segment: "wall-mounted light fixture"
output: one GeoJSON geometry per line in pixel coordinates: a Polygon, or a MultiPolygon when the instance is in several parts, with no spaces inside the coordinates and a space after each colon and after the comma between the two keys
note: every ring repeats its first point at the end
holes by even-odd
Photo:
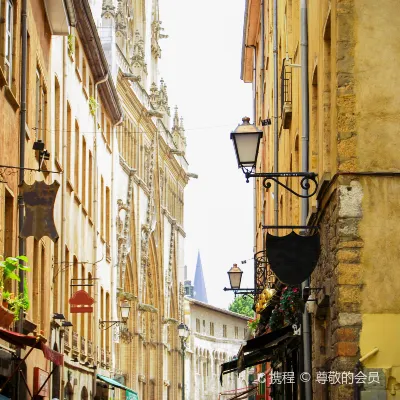
{"type": "Polygon", "coordinates": [[[100,320],[99,323],[99,329],[107,330],[108,329],[114,325],[119,324],[117,325],[126,324],[127,321],[129,317],[131,307],[129,302],[126,300],[120,303],[121,320],[112,321],[108,321],[104,320],[104,321],[100,320]]]}
{"type": "Polygon", "coordinates": [[[263,185],[268,190],[271,186],[271,181],[275,182],[290,192],[298,197],[304,198],[308,198],[314,195],[318,190],[317,174],[312,172],[293,172],[271,173],[256,173],[257,159],[261,140],[263,136],[263,132],[257,128],[254,124],[250,124],[250,118],[244,117],[241,122],[231,134],[231,138],[233,142],[239,168],[241,168],[246,177],[246,181],[249,182],[249,178],[264,178],[263,185]],[[301,194],[296,192],[278,180],[281,178],[291,178],[296,177],[301,178],[300,185],[304,192],[301,194]],[[310,192],[307,191],[310,189],[310,180],[316,187],[310,192]]]}

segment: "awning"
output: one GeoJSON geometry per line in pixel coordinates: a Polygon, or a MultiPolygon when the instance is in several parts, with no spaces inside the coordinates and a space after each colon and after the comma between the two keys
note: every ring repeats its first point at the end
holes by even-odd
{"type": "Polygon", "coordinates": [[[50,348],[44,343],[47,340],[43,337],[39,336],[34,336],[26,335],[19,333],[0,328],[0,338],[20,348],[30,347],[42,350],[43,353],[46,359],[52,362],[57,365],[63,365],[63,355],[55,351],[50,348]]]}
{"type": "Polygon", "coordinates": [[[20,348],[25,348],[27,346],[32,348],[27,352],[22,360],[18,364],[12,373],[3,384],[0,389],[1,392],[14,375],[19,372],[23,377],[23,381],[28,390],[26,379],[22,370],[21,367],[34,348],[42,350],[45,358],[53,362],[54,366],[51,372],[41,386],[33,396],[34,397],[38,395],[46,384],[58,366],[63,365],[63,355],[49,348],[45,343],[46,339],[42,335],[34,336],[26,335],[0,328],[0,338],[20,348]]]}
{"type": "Polygon", "coordinates": [[[283,328],[247,341],[246,345],[242,347],[237,360],[230,361],[221,365],[220,381],[222,386],[222,379],[223,375],[236,371],[240,372],[249,367],[267,362],[271,359],[276,348],[285,343],[293,337],[293,329],[291,325],[283,328]]]}
{"type": "Polygon", "coordinates": [[[138,394],[131,389],[123,385],[117,381],[99,374],[97,374],[97,378],[109,384],[110,385],[126,391],[126,400],[139,400],[138,394]]]}

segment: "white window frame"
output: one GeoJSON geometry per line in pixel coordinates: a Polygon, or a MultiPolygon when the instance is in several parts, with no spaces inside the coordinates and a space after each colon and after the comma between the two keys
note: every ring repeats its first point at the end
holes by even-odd
{"type": "Polygon", "coordinates": [[[13,59],[12,61],[13,55],[13,39],[14,17],[14,5],[12,0],[6,0],[5,11],[6,11],[5,20],[5,65],[7,69],[6,78],[8,81],[9,86],[11,86],[12,79],[13,59]]]}

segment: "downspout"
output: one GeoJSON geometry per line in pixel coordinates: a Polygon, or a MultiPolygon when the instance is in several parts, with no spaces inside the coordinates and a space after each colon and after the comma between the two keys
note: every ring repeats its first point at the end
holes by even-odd
{"type": "MultiPolygon", "coordinates": [[[[94,127],[95,125],[93,141],[93,163],[94,167],[93,169],[94,177],[93,182],[94,182],[93,205],[93,252],[92,256],[93,268],[92,270],[94,283],[94,296],[95,304],[99,305],[98,292],[97,269],[97,236],[98,214],[98,174],[97,151],[97,134],[98,130],[97,125],[97,111],[94,114],[94,127]]],[[[94,357],[94,364],[97,369],[98,355],[98,327],[95,322],[99,320],[99,312],[98,306],[94,308],[93,332],[93,348],[95,352],[94,357]]],[[[96,103],[98,103],[98,85],[108,81],[108,73],[106,73],[105,77],[96,82],[94,86],[94,94],[96,103]]],[[[94,370],[93,383],[93,389],[92,393],[96,394],[96,370],[94,370]]]]}
{"type": "MultiPolygon", "coordinates": [[[[24,181],[25,155],[25,145],[26,110],[26,100],[27,78],[27,0],[22,0],[21,7],[21,86],[20,95],[21,99],[20,118],[20,133],[19,164],[20,168],[19,181],[19,185],[22,185],[24,181]]],[[[19,232],[22,228],[24,219],[24,203],[21,191],[18,196],[19,226],[19,232]]],[[[26,392],[22,388],[21,375],[17,373],[16,386],[16,398],[21,399],[26,398],[26,392]]],[[[26,255],[26,239],[19,237],[18,245],[19,249],[19,255],[26,255]]],[[[19,311],[19,320],[17,326],[18,333],[23,333],[23,325],[24,319],[23,310],[22,306],[19,311]]],[[[19,272],[19,293],[23,293],[24,289],[24,271],[20,269],[19,272]]],[[[17,349],[16,355],[19,359],[21,356],[21,349],[17,349]]]]}
{"type": "MultiPolygon", "coordinates": [[[[273,85],[274,97],[274,165],[274,173],[278,173],[279,169],[278,162],[279,162],[278,153],[279,149],[278,122],[279,113],[278,104],[278,22],[277,18],[278,10],[277,11],[278,4],[278,0],[274,0],[273,5],[273,44],[274,66],[274,81],[273,85]]],[[[277,227],[279,223],[279,200],[278,183],[274,182],[274,222],[277,227]]],[[[278,235],[278,231],[276,228],[275,234],[278,235]]]]}
{"type": "MultiPolygon", "coordinates": [[[[308,33],[307,10],[307,0],[300,0],[301,48],[301,91],[302,113],[302,135],[301,139],[302,145],[302,172],[309,172],[309,92],[308,69],[308,33]]],[[[302,322],[303,346],[303,372],[311,374],[312,372],[311,345],[310,318],[306,309],[304,310],[302,322]]],[[[308,198],[302,198],[301,205],[301,225],[306,226],[308,213],[308,198]]],[[[305,383],[305,400],[312,400],[312,379],[305,383]]],[[[302,288],[309,286],[309,278],[302,283],[302,288]]],[[[309,190],[303,189],[301,194],[306,195],[309,190]]]]}
{"type": "MultiPolygon", "coordinates": [[[[256,178],[253,181],[253,204],[254,214],[253,218],[254,224],[254,244],[253,253],[256,253],[257,249],[257,197],[256,192],[257,194],[256,178]]],[[[254,117],[253,115],[254,120],[254,124],[257,128],[257,71],[257,55],[256,46],[252,46],[254,51],[254,67],[253,71],[254,75],[254,117]]],[[[257,164],[255,167],[257,168],[257,164]]]]}
{"type": "MultiPolygon", "coordinates": [[[[265,57],[265,42],[264,38],[265,34],[265,2],[266,1],[262,0],[261,5],[261,55],[260,70],[261,74],[260,78],[261,88],[260,86],[261,100],[261,108],[260,115],[263,120],[264,117],[264,100],[265,94],[264,90],[265,84],[265,67],[264,63],[265,57]]],[[[263,187],[262,189],[263,191],[261,211],[263,216],[265,215],[265,211],[263,208],[264,204],[265,192],[263,187]]],[[[266,150],[265,146],[263,146],[263,157],[266,150]]],[[[263,243],[263,234],[261,229],[261,239],[263,243]]],[[[264,127],[262,124],[263,135],[264,137],[264,127]]],[[[262,224],[264,224],[264,217],[262,217],[262,224]]],[[[262,244],[262,248],[264,248],[264,244],[262,244]]],[[[263,160],[261,160],[262,164],[263,167],[263,160]]],[[[258,249],[255,250],[258,251],[258,249]]]]}
{"type": "MultiPolygon", "coordinates": [[[[68,136],[67,127],[68,122],[67,119],[67,84],[68,76],[67,57],[68,45],[67,38],[63,38],[63,96],[63,120],[62,127],[63,125],[62,134],[62,161],[64,166],[66,166],[67,154],[67,134],[68,136]]],[[[64,167],[64,173],[62,174],[61,213],[61,221],[62,225],[61,230],[61,236],[60,240],[61,244],[61,253],[58,259],[65,262],[65,253],[67,233],[66,217],[65,214],[66,210],[67,176],[64,167]]],[[[54,267],[57,268],[56,273],[60,275],[60,280],[58,289],[60,294],[61,302],[61,308],[60,312],[64,314],[65,306],[65,301],[66,301],[64,292],[65,282],[65,268],[62,266],[70,267],[62,263],[54,267]]],[[[59,331],[59,351],[64,355],[63,340],[65,333],[65,328],[61,327],[59,331]]],[[[61,394],[61,381],[58,389],[59,389],[61,394]]]]}

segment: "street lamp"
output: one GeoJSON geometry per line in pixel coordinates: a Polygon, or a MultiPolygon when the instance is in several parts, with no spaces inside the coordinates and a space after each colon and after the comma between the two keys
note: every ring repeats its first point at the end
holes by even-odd
{"type": "Polygon", "coordinates": [[[227,272],[229,277],[230,284],[231,288],[224,288],[224,291],[234,291],[235,295],[240,294],[244,295],[253,294],[253,295],[257,293],[258,289],[256,288],[244,288],[242,289],[240,288],[242,275],[243,273],[241,269],[236,265],[238,264],[234,264],[232,268],[227,272]]]}
{"type": "Polygon", "coordinates": [[[99,322],[99,329],[107,330],[108,329],[114,325],[118,324],[118,325],[126,323],[129,317],[131,307],[129,301],[125,300],[120,304],[121,318],[122,320],[111,321],[101,320],[99,322]]]}
{"type": "Polygon", "coordinates": [[[317,174],[313,172],[292,172],[256,173],[256,164],[261,140],[263,136],[263,132],[257,128],[254,124],[250,124],[250,118],[244,117],[242,121],[230,135],[233,142],[239,168],[241,168],[246,177],[246,181],[249,182],[249,178],[263,178],[263,186],[268,190],[271,186],[271,181],[273,181],[298,197],[308,198],[314,195],[318,189],[317,174]],[[278,178],[291,178],[296,177],[301,178],[300,185],[303,190],[302,194],[296,192],[278,180],[278,178]],[[310,181],[314,184],[315,188],[309,194],[310,181]]]}
{"type": "Polygon", "coordinates": [[[181,340],[182,360],[182,400],[185,400],[185,357],[186,345],[189,335],[189,329],[184,323],[180,323],[178,327],[178,334],[181,340]]]}
{"type": "Polygon", "coordinates": [[[240,289],[240,286],[243,272],[242,271],[237,265],[238,264],[234,264],[232,268],[228,271],[228,273],[231,289],[235,290],[236,289],[240,289]]]}

